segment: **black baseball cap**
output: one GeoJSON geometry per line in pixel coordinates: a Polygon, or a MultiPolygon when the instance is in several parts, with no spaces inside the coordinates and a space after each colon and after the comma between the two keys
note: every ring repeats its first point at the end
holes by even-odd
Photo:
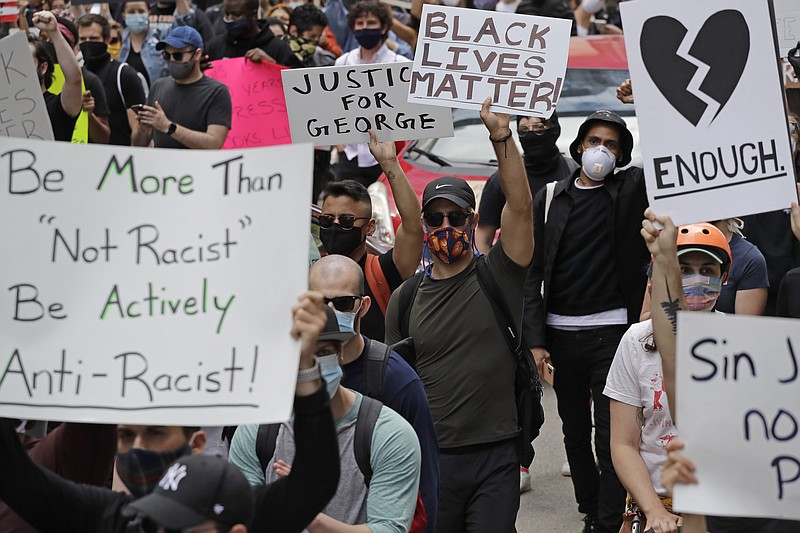
{"type": "Polygon", "coordinates": [[[429,202],[438,198],[443,198],[449,200],[463,208],[476,208],[476,201],[474,192],[465,180],[452,176],[445,176],[430,182],[424,189],[422,201],[423,211],[429,202]]]}
{"type": "Polygon", "coordinates": [[[141,513],[165,528],[179,530],[193,526],[207,520],[212,520],[228,526],[239,524],[250,525],[255,511],[255,496],[246,478],[238,468],[220,457],[207,455],[194,455],[181,458],[171,464],[152,493],[129,504],[124,510],[127,515],[141,513]]]}
{"type": "Polygon", "coordinates": [[[346,343],[352,339],[355,334],[352,332],[340,330],[336,315],[333,309],[326,305],[325,309],[327,316],[326,326],[317,339],[323,341],[334,341],[346,343]]]}
{"type": "Polygon", "coordinates": [[[582,142],[593,122],[600,121],[610,123],[619,127],[621,136],[621,144],[622,152],[621,157],[617,162],[616,166],[623,167],[630,163],[634,143],[632,135],[628,128],[626,123],[622,117],[612,111],[604,110],[598,110],[590,115],[582,124],[575,139],[570,145],[569,149],[573,160],[580,165],[582,161],[581,154],[578,150],[582,142]]]}

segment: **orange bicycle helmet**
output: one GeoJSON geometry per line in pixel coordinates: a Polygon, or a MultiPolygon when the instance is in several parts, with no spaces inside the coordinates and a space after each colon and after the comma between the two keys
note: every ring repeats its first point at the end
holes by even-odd
{"type": "Polygon", "coordinates": [[[678,256],[688,252],[697,251],[705,253],[711,256],[720,263],[723,282],[727,280],[732,262],[732,255],[728,241],[719,229],[708,223],[698,223],[679,227],[677,240],[678,256]]]}

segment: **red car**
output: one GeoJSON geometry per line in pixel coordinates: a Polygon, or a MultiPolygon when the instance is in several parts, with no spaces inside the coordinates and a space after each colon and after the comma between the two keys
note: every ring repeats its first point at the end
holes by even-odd
{"type": "MultiPolygon", "coordinates": [[[[638,140],[638,129],[633,106],[622,104],[616,97],[616,88],[629,76],[623,36],[619,35],[601,35],[582,38],[572,37],[570,44],[568,66],[557,110],[562,131],[558,144],[563,154],[568,154],[568,145],[575,137],[580,125],[588,115],[599,109],[613,110],[624,117],[635,139],[638,140]]],[[[427,183],[443,175],[454,175],[467,180],[474,189],[478,203],[486,179],[498,169],[495,155],[477,110],[453,109],[454,137],[416,140],[407,142],[399,154],[400,163],[420,199],[427,183]]],[[[385,176],[381,176],[369,189],[373,204],[373,214],[377,221],[376,238],[387,245],[393,245],[395,232],[401,221],[385,176]]],[[[636,142],[631,165],[641,165],[641,154],[636,142]]]]}

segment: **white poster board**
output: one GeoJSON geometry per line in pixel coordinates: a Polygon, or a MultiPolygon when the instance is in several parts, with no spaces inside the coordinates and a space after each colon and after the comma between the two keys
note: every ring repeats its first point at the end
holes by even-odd
{"type": "Polygon", "coordinates": [[[392,63],[323,67],[281,71],[293,142],[312,142],[319,144],[365,143],[369,141],[368,130],[373,129],[379,141],[391,141],[454,136],[451,109],[411,103],[407,102],[412,70],[412,62],[396,62],[392,63]]]}
{"type": "Polygon", "coordinates": [[[780,57],[787,57],[788,51],[796,46],[800,40],[800,3],[795,0],[773,0],[775,12],[775,20],[780,57]]]}
{"type": "Polygon", "coordinates": [[[36,72],[35,66],[25,33],[20,32],[0,40],[0,136],[38,139],[43,140],[53,140],[53,131],[36,72]]]}
{"type": "Polygon", "coordinates": [[[409,102],[479,110],[486,97],[492,97],[491,111],[548,118],[554,111],[562,89],[567,63],[570,38],[571,20],[424,4],[409,96],[409,102]]]}
{"type": "Polygon", "coordinates": [[[797,428],[800,423],[800,320],[684,312],[678,315],[676,386],[678,414],[677,426],[680,437],[686,442],[685,453],[697,466],[698,485],[676,485],[674,491],[674,507],[676,511],[712,515],[800,519],[800,435],[797,428]]]}
{"type": "Polygon", "coordinates": [[[213,426],[285,420],[291,412],[300,347],[290,338],[291,308],[307,285],[309,215],[312,175],[311,144],[227,151],[147,149],[8,139],[0,151],[0,247],[5,253],[0,269],[0,409],[5,417],[90,422],[213,426]]]}
{"type": "Polygon", "coordinates": [[[796,197],[794,165],[791,157],[781,78],[777,63],[768,0],[676,0],[669,2],[625,2],[620,5],[625,27],[625,41],[634,93],[648,197],[655,213],[670,215],[677,225],[719,219],[787,208],[796,197]]]}

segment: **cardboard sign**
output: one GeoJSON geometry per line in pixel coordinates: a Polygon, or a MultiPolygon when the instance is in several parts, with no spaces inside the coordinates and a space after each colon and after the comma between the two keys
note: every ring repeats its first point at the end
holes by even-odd
{"type": "Polygon", "coordinates": [[[390,141],[454,136],[451,109],[408,103],[408,93],[412,72],[412,62],[391,63],[312,68],[283,71],[284,89],[289,111],[292,138],[296,141],[309,141],[319,144],[336,144],[369,142],[368,130],[373,129],[379,141],[390,141]]]}
{"type": "Polygon", "coordinates": [[[409,97],[410,102],[469,109],[480,109],[485,98],[492,97],[492,111],[548,118],[555,109],[562,87],[567,64],[571,24],[569,20],[425,4],[423,8],[409,97]]]}
{"type": "Polygon", "coordinates": [[[685,312],[678,313],[676,384],[679,435],[686,443],[685,453],[696,465],[697,485],[674,485],[674,507],[676,511],[710,515],[800,519],[800,386],[800,320],[685,312]]]}
{"type": "Polygon", "coordinates": [[[286,420],[292,407],[299,349],[290,336],[291,308],[307,285],[309,215],[308,206],[312,177],[312,148],[310,144],[231,151],[181,151],[8,139],[0,152],[0,248],[6,251],[0,269],[0,407],[3,416],[34,419],[170,425],[224,425],[286,420]]]}
{"type": "Polygon", "coordinates": [[[230,92],[232,103],[232,125],[222,149],[236,149],[250,147],[290,144],[292,141],[281,79],[281,72],[285,67],[267,62],[255,63],[241,57],[211,62],[214,68],[204,71],[206,75],[225,84],[230,92]]]}
{"type": "MultiPolygon", "coordinates": [[[[88,144],[88,113],[83,109],[78,116],[73,132],[71,142],[79,144],[88,144]]],[[[54,65],[53,80],[51,85],[47,90],[54,94],[61,94],[65,78],[59,64],[54,65]]],[[[85,80],[82,80],[82,93],[86,91],[85,80]]]]}
{"type": "Polygon", "coordinates": [[[786,58],[789,50],[797,46],[800,41],[800,4],[795,0],[773,0],[775,12],[775,21],[780,57],[786,58]]]}
{"type": "Polygon", "coordinates": [[[0,136],[50,140],[54,139],[51,123],[47,111],[30,49],[25,34],[20,32],[0,40],[0,136]]]}
{"type": "Polygon", "coordinates": [[[676,0],[672,2],[626,2],[621,4],[627,53],[634,91],[649,202],[656,213],[671,215],[677,225],[719,219],[787,208],[797,196],[788,135],[781,75],[776,58],[768,0],[716,0],[712,1],[676,0]]]}

